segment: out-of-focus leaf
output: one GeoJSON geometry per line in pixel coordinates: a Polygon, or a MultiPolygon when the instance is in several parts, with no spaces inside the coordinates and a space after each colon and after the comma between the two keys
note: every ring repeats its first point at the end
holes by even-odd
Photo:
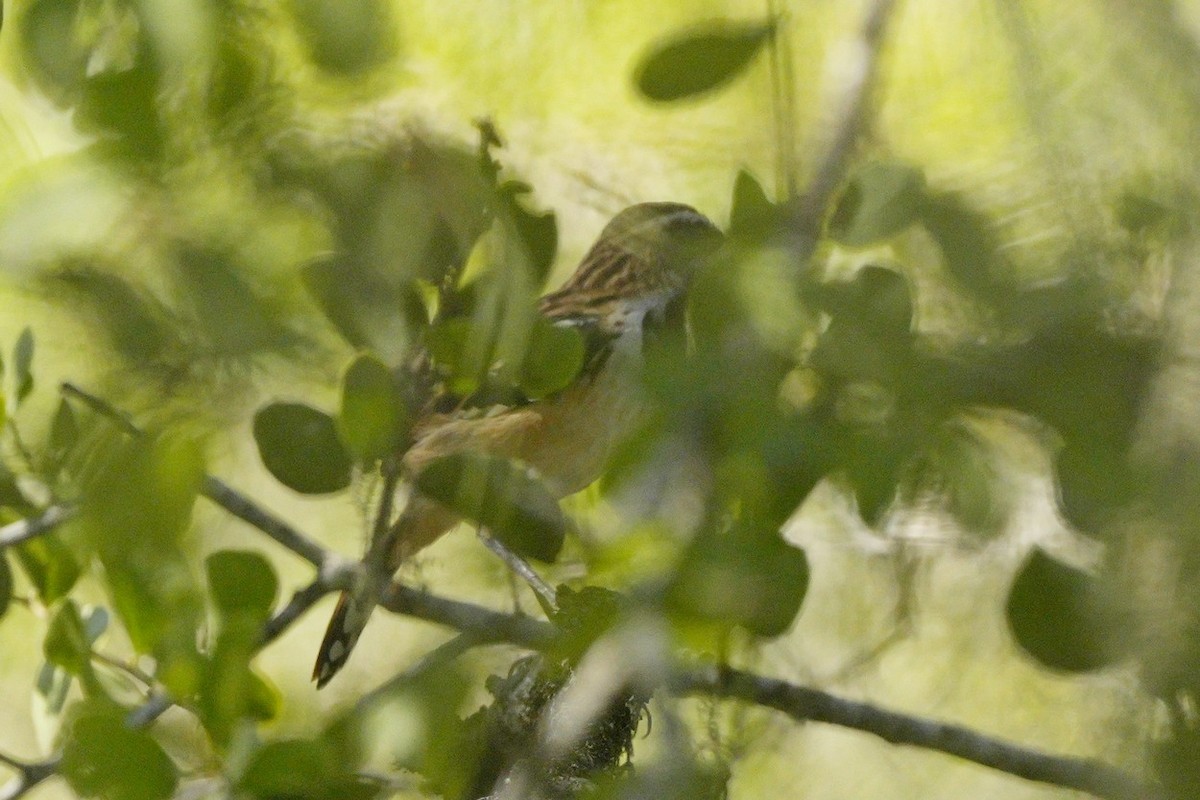
{"type": "Polygon", "coordinates": [[[911,477],[904,489],[908,500],[913,500],[926,493],[938,498],[967,532],[989,537],[999,534],[1008,515],[1009,506],[987,442],[965,424],[951,423],[937,432],[929,446],[911,467],[911,477]]]}
{"type": "Polygon", "coordinates": [[[1119,195],[1114,204],[1114,213],[1117,223],[1131,233],[1138,234],[1155,227],[1169,220],[1173,214],[1172,209],[1151,197],[1133,190],[1126,190],[1119,195]]]}
{"type": "Polygon", "coordinates": [[[335,492],[348,487],[351,475],[351,459],[339,439],[334,421],[328,414],[301,403],[275,402],[260,409],[254,418],[253,432],[262,462],[275,478],[293,490],[306,494],[319,494],[335,492]]]}
{"type": "Polygon", "coordinates": [[[25,48],[25,57],[41,84],[51,98],[63,103],[68,101],[78,92],[88,58],[87,50],[79,45],[77,38],[77,22],[81,3],[68,0],[38,0],[29,5],[22,18],[20,41],[25,48]]]}
{"type": "Polygon", "coordinates": [[[722,22],[704,24],[677,32],[654,44],[644,56],[635,71],[635,85],[646,98],[659,102],[671,102],[700,96],[727,84],[747,68],[759,51],[773,38],[776,28],[772,21],[746,23],[722,22]]]}
{"type": "Polygon", "coordinates": [[[353,346],[378,353],[392,363],[404,358],[406,346],[412,337],[412,328],[425,321],[425,310],[410,286],[398,287],[371,274],[357,270],[340,255],[306,265],[302,272],[305,287],[315,300],[326,317],[342,337],[353,346]]]}
{"type": "Polygon", "coordinates": [[[528,190],[527,186],[516,187],[510,183],[499,187],[500,200],[505,222],[520,248],[524,268],[528,271],[532,284],[541,285],[545,280],[554,260],[558,244],[558,227],[554,212],[536,213],[528,210],[517,200],[517,195],[528,190]]]}
{"type": "Polygon", "coordinates": [[[84,480],[81,523],[89,541],[102,561],[114,609],[122,621],[134,647],[140,652],[153,654],[159,662],[160,676],[175,691],[182,695],[191,691],[196,655],[196,633],[203,607],[181,544],[204,473],[204,462],[197,442],[186,438],[157,435],[113,439],[104,455],[94,459],[84,480]]]}
{"type": "Polygon", "coordinates": [[[263,625],[270,615],[278,590],[278,580],[272,567],[263,556],[255,552],[224,550],[211,555],[205,560],[210,594],[220,615],[220,626],[201,681],[198,702],[200,716],[214,743],[221,747],[228,745],[239,725],[246,719],[257,721],[271,718],[279,710],[278,692],[263,678],[252,671],[250,663],[261,640],[263,625]]]}
{"type": "Polygon", "coordinates": [[[923,207],[924,195],[924,175],[919,168],[896,162],[871,162],[857,169],[851,176],[829,222],[829,233],[837,241],[850,247],[860,247],[874,244],[897,234],[916,221],[923,207]]]}
{"type": "Polygon", "coordinates": [[[34,586],[43,603],[50,604],[65,596],[74,585],[80,574],[80,565],[72,552],[54,532],[21,543],[16,549],[18,560],[24,572],[34,586]]]}
{"type": "Polygon", "coordinates": [[[611,629],[620,616],[624,605],[624,598],[618,593],[596,586],[585,586],[577,591],[565,585],[557,586],[555,598],[558,607],[552,618],[562,637],[556,642],[554,655],[576,662],[597,639],[611,629]]]}
{"type": "Polygon", "coordinates": [[[2,618],[7,611],[13,596],[13,576],[11,566],[8,561],[7,554],[4,550],[0,550],[0,618],[2,618]]]}
{"type": "Polygon", "coordinates": [[[221,614],[227,617],[242,613],[264,620],[269,616],[275,602],[279,589],[277,576],[271,564],[259,553],[252,551],[222,550],[208,556],[205,563],[210,594],[216,607],[221,614]]]}
{"type": "Polygon", "coordinates": [[[562,546],[568,523],[557,501],[528,469],[497,458],[475,454],[457,453],[437,459],[423,469],[416,479],[416,485],[422,493],[454,510],[458,514],[487,528],[494,536],[519,553],[547,562],[555,561],[562,546]]]}
{"type": "Polygon", "coordinates": [[[760,243],[769,239],[781,229],[784,215],[782,209],[768,199],[761,185],[751,173],[743,169],[739,171],[734,184],[729,230],[730,237],[736,240],[751,243],[760,243]]]}
{"type": "Polygon", "coordinates": [[[370,354],[362,354],[353,361],[343,377],[341,407],[337,422],[340,436],[347,449],[361,461],[370,462],[376,461],[396,452],[401,447],[409,432],[408,412],[393,374],[386,365],[370,354]]]}
{"type": "Polygon", "coordinates": [[[34,353],[34,337],[31,329],[27,327],[22,330],[15,345],[13,355],[15,394],[18,404],[24,400],[32,391],[34,384],[34,380],[32,372],[32,361],[34,353]]]}
{"type": "Polygon", "coordinates": [[[965,287],[987,301],[1006,300],[1008,295],[996,296],[998,280],[1003,279],[1005,270],[999,269],[1001,262],[998,237],[986,216],[971,208],[963,197],[953,193],[927,194],[921,208],[921,222],[942,251],[943,260],[947,272],[965,287]]]}
{"type": "Polygon", "coordinates": [[[246,355],[272,348],[283,348],[295,342],[296,338],[282,323],[282,312],[245,279],[245,268],[231,260],[233,255],[202,246],[186,245],[180,248],[173,272],[181,306],[190,311],[191,327],[202,334],[209,350],[220,356],[246,355]]]}
{"type": "Polygon", "coordinates": [[[264,746],[255,753],[238,781],[238,788],[252,797],[271,798],[299,798],[303,800],[335,800],[340,797],[349,800],[366,800],[379,792],[378,786],[355,776],[349,765],[341,763],[333,750],[322,741],[292,739],[272,742],[264,746]]]}
{"type": "Polygon", "coordinates": [[[777,636],[788,630],[801,606],[809,583],[809,565],[804,551],[785,542],[776,531],[741,529],[722,533],[709,531],[699,534],[686,551],[674,574],[667,596],[669,606],[686,617],[695,617],[723,624],[737,624],[761,636],[777,636]]]}
{"type": "Polygon", "coordinates": [[[333,4],[317,0],[292,0],[292,10],[313,61],[328,72],[344,76],[355,76],[380,65],[394,56],[396,51],[395,24],[388,4],[379,0],[346,0],[333,4]]]}
{"type": "Polygon", "coordinates": [[[49,438],[49,452],[55,464],[60,464],[68,456],[79,440],[79,426],[72,407],[64,397],[60,402],[51,423],[49,438]]]}
{"type": "Polygon", "coordinates": [[[132,66],[127,69],[107,71],[90,76],[85,80],[82,98],[73,117],[81,130],[99,137],[101,150],[109,154],[136,160],[156,160],[161,156],[166,134],[157,103],[161,75],[148,42],[143,42],[139,48],[132,66]]]}
{"type": "Polygon", "coordinates": [[[121,278],[89,267],[67,269],[49,278],[48,284],[61,297],[79,302],[84,307],[83,311],[104,333],[117,353],[139,366],[159,361],[178,341],[171,317],[162,305],[121,278]]]}
{"type": "Polygon", "coordinates": [[[1109,665],[1123,656],[1129,643],[1126,638],[1125,617],[1097,580],[1082,571],[1054,559],[1039,548],[1032,551],[1012,585],[1006,607],[1008,624],[1018,644],[1039,662],[1050,668],[1070,672],[1089,671],[1109,665]]]}
{"type": "Polygon", "coordinates": [[[107,800],[164,800],[172,795],[179,777],[171,760],[147,731],[132,729],[125,724],[123,709],[110,703],[95,701],[83,706],[71,725],[64,746],[60,771],[75,792],[84,797],[101,797],[107,800]]]}
{"type": "Polygon", "coordinates": [[[90,665],[90,646],[78,608],[73,601],[68,600],[62,604],[51,620],[44,643],[44,651],[47,661],[66,670],[73,675],[80,676],[90,665]]]}
{"type": "Polygon", "coordinates": [[[578,375],[584,365],[585,347],[584,339],[579,330],[573,327],[554,325],[544,318],[538,317],[534,322],[530,335],[527,352],[521,370],[520,387],[529,398],[544,397],[566,388],[578,375]]]}
{"type": "Polygon", "coordinates": [[[39,746],[43,752],[48,752],[58,744],[60,730],[63,723],[63,714],[73,681],[72,675],[48,662],[43,662],[39,668],[31,701],[31,719],[39,746]]]}

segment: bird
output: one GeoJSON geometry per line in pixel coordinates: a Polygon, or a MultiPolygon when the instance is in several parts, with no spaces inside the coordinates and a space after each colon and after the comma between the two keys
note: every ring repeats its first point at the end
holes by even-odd
{"type": "Polygon", "coordinates": [[[532,469],[557,499],[578,492],[599,478],[614,449],[638,424],[645,401],[640,379],[643,350],[653,332],[677,317],[692,276],[719,248],[725,236],[707,217],[688,205],[675,202],[647,202],[629,206],[612,217],[562,288],[542,296],[537,310],[554,325],[574,327],[582,333],[588,349],[583,368],[568,386],[547,397],[481,412],[477,409],[430,410],[414,423],[411,443],[400,458],[400,472],[409,485],[407,504],[384,533],[373,538],[351,588],[343,591],[320,646],[312,677],[321,689],[346,663],[384,589],[401,565],[461,521],[451,509],[411,489],[412,479],[437,458],[458,453],[474,453],[516,461],[532,469]]]}

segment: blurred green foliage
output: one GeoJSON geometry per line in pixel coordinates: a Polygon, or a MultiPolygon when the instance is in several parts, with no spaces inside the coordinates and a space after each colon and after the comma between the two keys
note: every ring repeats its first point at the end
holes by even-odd
{"type": "MultiPolygon", "coordinates": [[[[1194,796],[1200,769],[1197,726],[1200,583],[1195,442],[1185,436],[1172,452],[1138,452],[1163,367],[1178,363],[1165,314],[1137,316],[1155,268],[1196,248],[1188,178],[1128,180],[1062,260],[1039,264],[1037,281],[1016,266],[1013,220],[888,142],[886,125],[867,136],[819,229],[816,257],[797,263],[791,248],[805,208],[778,174],[773,198],[748,168],[730,179],[729,245],[693,279],[681,324],[646,348],[649,421],[621,450],[603,487],[610,501],[682,465],[700,502],[690,521],[648,488],[652,518],[674,534],[654,575],[617,595],[579,574],[558,595],[562,651],[521,660],[487,684],[494,701],[465,720],[458,718],[471,684],[455,671],[416,678],[363,714],[357,709],[312,738],[279,738],[261,723],[279,717],[287,701],[253,663],[282,589],[272,566],[253,551],[217,550],[199,569],[188,546],[207,462],[200,430],[250,416],[260,461],[278,482],[300,494],[334,494],[369,483],[413,441],[421,414],[550,398],[585,376],[594,343],[539,316],[536,302],[559,255],[559,218],[509,164],[497,125],[482,119],[470,144],[399,125],[330,133],[313,98],[299,99],[289,70],[369,100],[378,74],[404,57],[397,33],[405,18],[380,0],[294,0],[279,12],[237,1],[32,0],[4,23],[33,88],[70,116],[85,145],[13,175],[0,208],[2,266],[71,314],[90,335],[83,356],[105,361],[107,389],[136,411],[143,432],[68,393],[40,420],[27,402],[47,387],[29,327],[5,350],[0,459],[0,512],[7,523],[33,519],[58,503],[80,509],[74,522],[0,551],[0,616],[14,613],[17,596],[47,611],[35,702],[62,727],[62,774],[81,796],[168,798],[184,778],[152,730],[127,726],[131,692],[145,673],[96,658],[109,612],[81,605],[79,583],[98,586],[139,663],[199,720],[216,757],[201,767],[247,797],[375,797],[390,789],[358,770],[381,740],[398,763],[443,797],[477,797],[537,748],[538,722],[597,642],[638,614],[650,614],[674,634],[706,626],[727,642],[737,628],[761,638],[784,635],[801,611],[812,578],[809,557],[779,531],[822,481],[836,485],[865,525],[885,534],[898,513],[931,506],[948,515],[972,545],[1008,534],[1020,501],[1002,475],[995,433],[1012,413],[1039,429],[1053,454],[1058,510],[1079,531],[1119,552],[1131,519],[1150,518],[1179,571],[1161,593],[1183,598],[1168,625],[1140,602],[1118,557],[1086,572],[1035,547],[1014,576],[1003,613],[1015,643],[1045,668],[1074,673],[1134,661],[1171,719],[1153,754],[1162,784],[1180,798],[1194,796]],[[311,365],[341,377],[338,412],[321,411],[325,398],[266,399],[249,390],[261,377],[311,365]],[[968,310],[947,326],[937,312],[947,296],[968,310]],[[788,309],[785,321],[759,301],[769,294],[788,309]]],[[[415,489],[480,525],[517,552],[549,563],[561,557],[573,527],[547,488],[523,466],[471,453],[438,459],[414,479],[415,489]]],[[[642,98],[670,108],[711,95],[752,71],[760,55],[778,59],[793,18],[692,25],[648,44],[631,77],[642,98]]],[[[622,775],[645,704],[643,687],[615,686],[584,748],[549,768],[558,785],[607,797],[719,796],[729,775],[683,752],[668,795],[650,773],[622,775]]],[[[1195,413],[1179,404],[1182,428],[1195,413]]]]}

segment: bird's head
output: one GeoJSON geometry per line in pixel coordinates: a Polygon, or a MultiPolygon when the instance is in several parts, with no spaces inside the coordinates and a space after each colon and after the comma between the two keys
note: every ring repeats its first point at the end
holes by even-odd
{"type": "Polygon", "coordinates": [[[618,213],[605,227],[574,273],[561,289],[545,296],[541,304],[542,313],[556,321],[610,319],[617,323],[631,312],[661,310],[683,293],[697,265],[720,246],[725,237],[708,218],[689,206],[671,202],[654,202],[634,205],[618,213]]]}

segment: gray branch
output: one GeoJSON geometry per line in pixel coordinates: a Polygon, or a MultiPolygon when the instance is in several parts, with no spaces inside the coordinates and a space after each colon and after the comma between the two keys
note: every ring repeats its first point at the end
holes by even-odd
{"type": "Polygon", "coordinates": [[[49,507],[36,516],[26,518],[0,527],[0,549],[19,544],[51,531],[75,515],[76,511],[74,507],[63,504],[57,504],[49,507]]]}

